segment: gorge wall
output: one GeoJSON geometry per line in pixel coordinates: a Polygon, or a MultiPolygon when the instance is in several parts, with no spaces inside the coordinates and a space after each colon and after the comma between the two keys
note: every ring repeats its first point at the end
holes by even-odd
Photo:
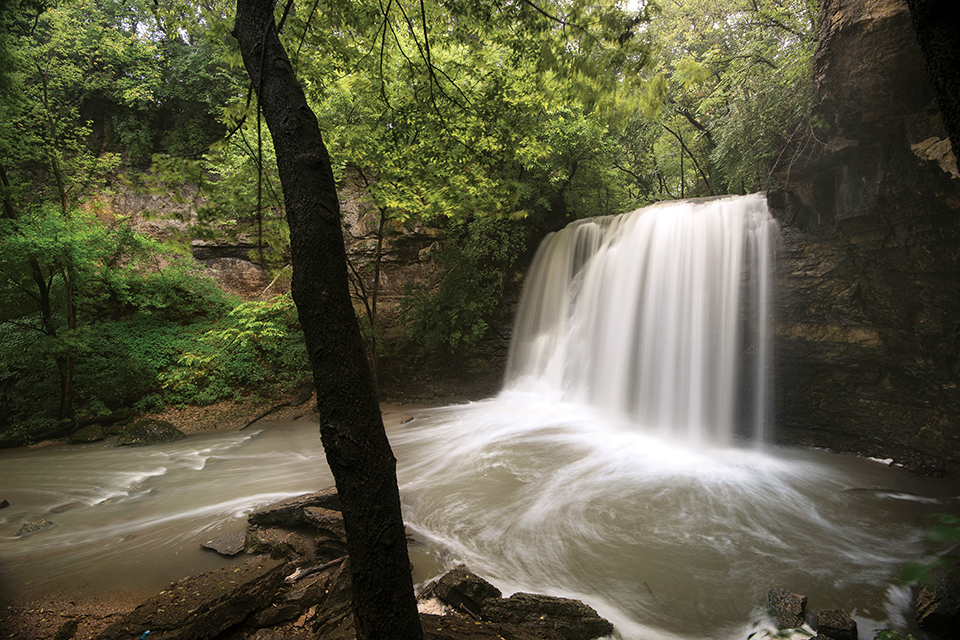
{"type": "Polygon", "coordinates": [[[781,442],[823,445],[893,458],[928,472],[960,473],[960,261],[960,176],[915,37],[905,0],[821,0],[820,34],[813,71],[820,101],[804,149],[778,177],[787,187],[769,194],[769,203],[782,224],[778,261],[776,356],[777,431],[781,442]]]}

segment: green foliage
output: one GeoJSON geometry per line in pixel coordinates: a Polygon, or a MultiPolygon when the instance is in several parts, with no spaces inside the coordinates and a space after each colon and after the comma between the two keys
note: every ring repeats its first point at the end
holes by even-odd
{"type": "Polygon", "coordinates": [[[643,131],[639,139],[624,140],[622,156],[617,166],[634,177],[638,188],[655,186],[655,199],[755,191],[774,187],[777,174],[786,170],[791,158],[783,151],[796,139],[810,113],[814,97],[810,65],[817,37],[817,3],[812,0],[686,0],[661,4],[649,24],[654,63],[643,100],[644,112],[638,116],[657,126],[650,127],[637,123],[626,128],[643,131]]]}
{"type": "Polygon", "coordinates": [[[202,334],[191,346],[191,350],[179,355],[177,366],[161,374],[166,401],[177,403],[207,404],[223,399],[255,396],[270,387],[287,390],[303,379],[309,370],[307,354],[292,298],[287,294],[262,302],[247,302],[237,305],[224,320],[202,334]]]}
{"type": "Polygon", "coordinates": [[[53,429],[65,381],[70,382],[77,416],[101,415],[131,405],[159,389],[158,374],[173,365],[176,356],[186,349],[189,337],[182,324],[214,320],[234,305],[209,278],[203,277],[195,264],[159,253],[159,245],[136,234],[129,227],[116,221],[111,225],[84,211],[71,211],[65,217],[53,206],[29,210],[16,219],[0,219],[0,235],[5,250],[0,254],[0,371],[0,405],[7,427],[25,435],[53,429]]]}
{"type": "Polygon", "coordinates": [[[892,630],[878,630],[874,637],[874,640],[915,640],[911,633],[904,635],[892,630]]]}
{"type": "Polygon", "coordinates": [[[443,272],[431,288],[421,284],[408,287],[402,304],[403,320],[409,324],[409,338],[422,355],[433,352],[454,352],[471,347],[483,338],[488,329],[488,320],[499,304],[513,267],[526,247],[527,238],[522,225],[516,221],[488,218],[479,218],[468,222],[452,223],[448,231],[451,237],[447,245],[434,257],[443,267],[443,272]]]}
{"type": "Polygon", "coordinates": [[[604,145],[608,124],[633,108],[630,90],[647,61],[646,46],[633,32],[645,16],[622,11],[613,2],[575,2],[483,6],[472,3],[425,4],[415,8],[394,2],[386,11],[377,3],[348,13],[291,18],[294,34],[302,33],[306,44],[297,59],[299,74],[304,77],[308,96],[318,114],[332,157],[342,173],[351,166],[367,177],[370,200],[396,220],[418,219],[425,222],[482,215],[521,218],[555,208],[571,194],[571,186],[588,174],[596,181],[602,174],[611,210],[624,210],[615,176],[600,169],[610,150],[604,145]],[[337,39],[331,39],[327,30],[336,30],[337,39]]]}
{"type": "Polygon", "coordinates": [[[108,175],[118,167],[120,159],[117,153],[106,153],[94,130],[104,131],[103,114],[109,111],[105,105],[119,105],[129,109],[147,109],[151,105],[159,76],[155,62],[156,48],[134,25],[128,24],[110,12],[117,7],[89,0],[62,0],[41,6],[23,2],[11,10],[10,25],[13,34],[7,49],[13,56],[14,70],[6,79],[14,90],[0,106],[0,155],[8,172],[12,196],[17,202],[37,204],[45,199],[59,201],[64,211],[92,193],[106,189],[108,175]]]}
{"type": "MultiPolygon", "coordinates": [[[[937,567],[956,568],[960,560],[955,553],[950,553],[928,563],[921,563],[915,562],[906,564],[902,570],[900,578],[903,583],[919,582],[926,585],[931,586],[934,581],[930,574],[931,570],[937,567]]],[[[948,514],[938,514],[930,517],[937,519],[935,523],[927,532],[926,537],[929,544],[955,543],[960,540],[960,517],[948,514]]]]}
{"type": "Polygon", "coordinates": [[[160,315],[170,320],[185,323],[203,319],[215,319],[228,312],[236,304],[236,300],[223,292],[211,278],[203,274],[201,266],[191,259],[183,256],[155,256],[156,261],[162,264],[162,269],[145,261],[138,268],[125,270],[120,277],[115,277],[109,292],[111,296],[110,304],[116,313],[127,313],[138,311],[160,315]]]}

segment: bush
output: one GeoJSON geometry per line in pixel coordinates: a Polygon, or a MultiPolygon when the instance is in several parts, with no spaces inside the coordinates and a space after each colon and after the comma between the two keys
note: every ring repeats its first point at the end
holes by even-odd
{"type": "Polygon", "coordinates": [[[263,302],[247,302],[237,305],[225,318],[203,334],[193,345],[191,349],[180,356],[175,367],[162,374],[164,397],[168,403],[189,403],[202,405],[229,398],[257,397],[263,389],[271,386],[280,391],[287,391],[304,378],[310,368],[302,332],[290,294],[285,294],[263,302]]]}

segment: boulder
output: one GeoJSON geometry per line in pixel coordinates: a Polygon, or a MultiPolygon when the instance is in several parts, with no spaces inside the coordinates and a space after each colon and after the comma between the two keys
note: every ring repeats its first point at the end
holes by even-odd
{"type": "Polygon", "coordinates": [[[316,528],[323,534],[335,541],[344,542],[346,539],[342,513],[331,509],[326,509],[319,507],[305,507],[302,512],[306,523],[316,528]]]}
{"type": "Polygon", "coordinates": [[[445,616],[421,613],[420,617],[424,634],[424,640],[541,640],[554,637],[537,631],[529,631],[519,628],[491,622],[480,622],[455,616],[445,616]]]}
{"type": "Polygon", "coordinates": [[[339,511],[341,507],[335,486],[317,492],[293,497],[255,511],[248,516],[248,523],[259,526],[296,526],[306,524],[303,509],[309,507],[314,507],[339,511]]]}
{"type": "Polygon", "coordinates": [[[75,502],[66,503],[53,508],[50,511],[50,513],[57,514],[85,506],[85,504],[76,500],[75,502]]]}
{"type": "Polygon", "coordinates": [[[508,598],[485,602],[484,614],[491,620],[501,623],[515,625],[533,630],[547,630],[563,640],[589,640],[612,634],[614,628],[612,623],[602,617],[591,607],[578,600],[526,593],[515,593],[508,598]]]}
{"type": "Polygon", "coordinates": [[[91,425],[78,429],[71,434],[69,438],[69,443],[74,444],[81,444],[99,441],[103,440],[106,436],[106,432],[102,425],[98,424],[91,424],[91,425]]]}
{"type": "Polygon", "coordinates": [[[922,583],[917,596],[916,605],[917,619],[920,626],[925,629],[939,634],[945,637],[960,637],[960,563],[960,553],[956,550],[945,556],[947,564],[933,567],[927,576],[927,580],[922,583]]]}
{"type": "Polygon", "coordinates": [[[247,536],[247,544],[249,553],[260,553],[269,554],[273,557],[301,561],[309,554],[311,550],[308,542],[303,536],[295,532],[290,532],[283,529],[273,528],[255,529],[247,536]]]}
{"type": "Polygon", "coordinates": [[[243,530],[238,530],[201,543],[201,547],[213,550],[222,555],[229,556],[234,556],[245,550],[247,532],[243,530]]]}
{"type": "Polygon", "coordinates": [[[20,537],[30,535],[51,528],[55,524],[45,519],[41,517],[41,519],[23,524],[14,537],[20,537]]]}
{"type": "Polygon", "coordinates": [[[316,637],[326,640],[353,640],[355,636],[352,596],[352,586],[349,560],[345,560],[331,575],[326,597],[322,607],[315,608],[311,607],[305,615],[316,637]]]}
{"type": "Polygon", "coordinates": [[[457,610],[469,615],[478,621],[486,621],[520,627],[565,640],[588,640],[612,634],[614,626],[602,617],[592,608],[580,601],[552,596],[518,593],[504,599],[498,589],[481,578],[461,567],[444,575],[435,586],[433,591],[439,598],[457,610]]]}
{"type": "Polygon", "coordinates": [[[849,615],[845,610],[827,610],[825,611],[820,611],[817,616],[817,638],[821,638],[821,640],[858,640],[858,635],[857,624],[849,615]]]}
{"type": "Polygon", "coordinates": [[[140,637],[148,631],[151,640],[196,640],[215,637],[228,628],[242,621],[252,612],[264,609],[271,603],[288,569],[286,561],[266,558],[257,558],[238,566],[232,566],[176,582],[104,630],[95,640],[127,640],[140,637]]]}
{"type": "Polygon", "coordinates": [[[776,588],[769,591],[767,598],[768,605],[779,629],[798,628],[804,624],[804,611],[807,600],[806,596],[796,594],[788,590],[776,588]]]}
{"type": "Polygon", "coordinates": [[[455,609],[468,614],[475,618],[479,619],[483,617],[484,603],[501,599],[501,591],[478,576],[461,567],[450,571],[440,578],[434,589],[434,594],[455,609]]]}
{"type": "Polygon", "coordinates": [[[3,499],[1,500],[0,501],[0,509],[2,509],[10,506],[9,500],[3,499]]]}
{"type": "Polygon", "coordinates": [[[164,443],[178,440],[187,436],[169,422],[157,420],[149,420],[135,423],[127,428],[118,438],[115,446],[139,446],[164,443]]]}

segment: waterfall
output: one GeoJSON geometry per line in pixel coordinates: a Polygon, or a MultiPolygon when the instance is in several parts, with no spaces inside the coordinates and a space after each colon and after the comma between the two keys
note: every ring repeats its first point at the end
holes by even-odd
{"type": "Polygon", "coordinates": [[[763,194],[661,203],[618,216],[578,220],[543,241],[532,264],[520,302],[507,367],[505,390],[534,392],[557,400],[585,403],[692,444],[728,445],[736,438],[761,443],[772,420],[771,308],[774,247],[778,226],[769,213],[763,194]]]}

